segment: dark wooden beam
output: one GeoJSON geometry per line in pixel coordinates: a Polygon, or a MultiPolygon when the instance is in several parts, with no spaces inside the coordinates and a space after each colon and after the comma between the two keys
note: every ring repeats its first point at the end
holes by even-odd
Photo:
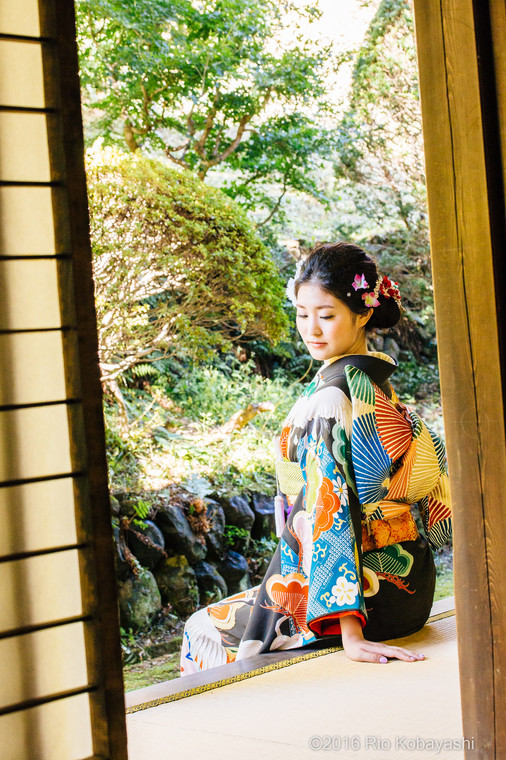
{"type": "Polygon", "coordinates": [[[491,60],[479,60],[478,49],[487,37],[504,48],[505,37],[491,33],[492,0],[473,4],[472,0],[414,0],[425,147],[439,358],[454,517],[455,587],[464,737],[474,738],[475,748],[469,758],[503,758],[506,753],[506,616],[502,590],[506,581],[504,484],[506,480],[503,387],[505,378],[499,321],[504,309],[504,290],[493,285],[500,276],[500,266],[503,214],[497,213],[504,201],[502,174],[504,162],[497,130],[499,112],[505,105],[490,68],[491,60]]]}
{"type": "Polygon", "coordinates": [[[55,114],[47,122],[51,172],[51,179],[61,182],[52,190],[56,253],[71,252],[71,272],[69,277],[68,261],[58,262],[59,274],[60,305],[63,322],[76,325],[76,330],[67,332],[63,338],[67,393],[71,397],[77,394],[82,401],[78,408],[70,408],[68,413],[73,467],[86,473],[85,477],[74,480],[78,538],[90,542],[91,551],[81,554],[81,587],[86,606],[93,613],[85,629],[89,677],[98,686],[90,698],[94,754],[112,760],[127,760],[126,725],[110,505],[109,498],[101,385],[98,361],[98,345],[85,169],[74,3],[55,0],[39,0],[41,34],[54,43],[43,46],[43,60],[46,104],[55,107],[55,114]]]}

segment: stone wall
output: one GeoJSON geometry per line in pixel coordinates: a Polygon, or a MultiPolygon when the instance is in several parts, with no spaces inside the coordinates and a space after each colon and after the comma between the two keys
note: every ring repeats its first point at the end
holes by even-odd
{"type": "Polygon", "coordinates": [[[125,630],[140,631],[166,615],[173,623],[175,617],[184,620],[200,606],[210,604],[259,583],[265,573],[276,545],[273,496],[252,492],[230,497],[213,494],[211,498],[201,499],[183,491],[167,490],[148,494],[118,493],[111,497],[112,504],[116,566],[121,625],[125,630]]]}

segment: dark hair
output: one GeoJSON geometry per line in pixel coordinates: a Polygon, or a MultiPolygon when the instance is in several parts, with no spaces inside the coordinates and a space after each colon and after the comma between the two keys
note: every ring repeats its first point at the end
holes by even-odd
{"type": "Polygon", "coordinates": [[[366,307],[362,295],[367,291],[362,289],[355,290],[352,286],[356,275],[364,275],[368,284],[367,293],[374,290],[378,277],[376,262],[362,249],[356,245],[344,242],[336,243],[321,243],[315,246],[303,264],[295,283],[295,294],[304,283],[313,282],[332,295],[343,302],[356,314],[366,314],[371,308],[374,312],[365,326],[366,330],[377,328],[388,328],[394,326],[400,320],[400,309],[394,298],[385,296],[381,292],[378,296],[379,307],[366,307]]]}

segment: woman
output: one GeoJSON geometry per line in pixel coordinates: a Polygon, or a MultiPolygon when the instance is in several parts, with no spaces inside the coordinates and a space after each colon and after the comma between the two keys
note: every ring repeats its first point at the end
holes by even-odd
{"type": "MultiPolygon", "coordinates": [[[[400,297],[397,285],[378,273],[374,261],[358,246],[341,243],[318,245],[299,268],[292,286],[297,308],[297,327],[312,357],[324,363],[285,420],[279,444],[280,455],[276,468],[279,490],[284,493],[291,508],[277,548],[261,585],[227,598],[193,614],[186,623],[181,656],[182,675],[274,650],[342,643],[346,655],[352,660],[386,663],[390,657],[410,662],[425,658],[405,648],[386,645],[383,640],[409,635],[422,627],[429,616],[436,582],[432,550],[444,544],[452,534],[445,452],[441,441],[412,410],[399,402],[388,380],[397,365],[389,355],[367,351],[366,331],[394,326],[400,318],[400,297]],[[419,534],[410,506],[417,503],[427,537],[419,534]]],[[[283,503],[278,492],[277,509],[283,503]]]]}

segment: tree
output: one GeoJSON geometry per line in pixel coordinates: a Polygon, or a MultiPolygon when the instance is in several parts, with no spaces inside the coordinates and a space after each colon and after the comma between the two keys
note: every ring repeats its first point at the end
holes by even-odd
{"type": "Polygon", "coordinates": [[[379,194],[373,197],[377,205],[375,215],[379,220],[392,219],[392,212],[408,229],[417,224],[421,208],[425,210],[425,186],[423,149],[413,14],[408,0],[383,0],[370,26],[365,41],[358,54],[354,69],[350,105],[339,127],[337,175],[364,186],[364,201],[371,200],[371,188],[379,188],[379,194]],[[383,196],[383,204],[378,196],[383,196]]]}
{"type": "Polygon", "coordinates": [[[316,169],[322,166],[320,155],[328,155],[333,138],[328,131],[298,114],[284,114],[269,119],[262,125],[262,129],[252,133],[249,139],[242,144],[229,161],[230,166],[237,171],[237,176],[223,187],[224,191],[239,202],[249,211],[267,207],[268,215],[256,225],[261,227],[269,222],[275,215],[279,218],[283,199],[289,189],[308,194],[319,200],[323,205],[328,205],[328,199],[320,188],[316,178],[316,169]],[[280,190],[277,195],[269,192],[265,185],[274,181],[278,183],[280,190]]]}
{"type": "Polygon", "coordinates": [[[275,341],[283,337],[288,322],[282,306],[285,301],[284,288],[273,262],[241,208],[219,190],[205,185],[190,172],[169,168],[154,160],[95,145],[87,154],[87,169],[102,379],[110,385],[126,370],[147,357],[176,355],[204,358],[217,348],[229,349],[233,342],[255,336],[275,341]]]}
{"type": "Polygon", "coordinates": [[[320,154],[328,155],[330,133],[314,128],[314,116],[325,111],[325,78],[333,59],[331,46],[304,41],[295,21],[300,16],[310,20],[319,16],[316,3],[299,4],[288,0],[78,0],[77,5],[81,74],[89,120],[94,115],[101,114],[95,125],[107,141],[120,141],[132,151],[162,152],[168,160],[205,178],[213,168],[227,164],[238,170],[242,178],[230,184],[229,194],[238,195],[247,206],[253,195],[265,202],[266,196],[258,192],[258,184],[268,179],[280,183],[282,193],[291,188],[319,195],[316,185],[310,180],[308,169],[320,154]],[[286,27],[293,29],[290,42],[286,27]]]}
{"type": "MultiPolygon", "coordinates": [[[[430,268],[423,145],[413,13],[409,0],[382,0],[356,58],[352,82],[350,105],[338,127],[336,172],[340,194],[349,199],[363,221],[361,231],[355,213],[353,236],[376,244],[382,263],[401,283],[405,305],[420,312],[426,321],[433,322],[432,294],[430,287],[430,268]]],[[[351,233],[348,227],[338,231],[345,237],[351,233]]]]}

